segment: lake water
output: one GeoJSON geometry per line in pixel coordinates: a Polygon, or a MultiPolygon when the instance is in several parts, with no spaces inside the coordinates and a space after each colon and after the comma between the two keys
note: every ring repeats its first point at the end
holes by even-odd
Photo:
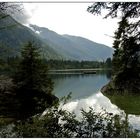
{"type": "MultiPolygon", "coordinates": [[[[104,109],[108,112],[115,114],[120,114],[124,116],[126,115],[125,110],[125,108],[120,108],[116,105],[111,103],[111,100],[107,97],[103,95],[100,91],[101,88],[110,81],[111,76],[109,72],[98,72],[97,74],[77,75],[64,75],[62,74],[58,75],[54,75],[52,76],[54,83],[54,89],[53,93],[58,97],[60,98],[64,96],[67,96],[70,92],[72,93],[72,97],[69,102],[65,105],[64,104],[63,108],[71,112],[75,112],[78,118],[82,114],[80,113],[82,108],[87,111],[89,110],[89,106],[90,107],[94,108],[95,112],[100,112],[104,109]]],[[[128,119],[130,123],[135,129],[140,130],[140,114],[135,115],[135,113],[131,114],[131,112],[127,112],[128,119]]]]}
{"type": "Polygon", "coordinates": [[[60,98],[61,97],[68,95],[71,91],[72,95],[72,99],[80,99],[85,98],[97,93],[102,87],[104,85],[108,83],[110,79],[110,76],[107,72],[107,74],[104,72],[99,72],[101,73],[93,74],[82,74],[84,75],[78,74],[65,74],[53,75],[54,85],[54,91],[53,91],[56,96],[60,98]]]}

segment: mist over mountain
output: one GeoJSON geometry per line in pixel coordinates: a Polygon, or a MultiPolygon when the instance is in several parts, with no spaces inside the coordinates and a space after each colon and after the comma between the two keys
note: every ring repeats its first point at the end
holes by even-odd
{"type": "Polygon", "coordinates": [[[82,37],[67,35],[60,35],[55,32],[48,29],[44,27],[39,27],[35,25],[30,25],[30,26],[34,32],[38,33],[38,35],[42,38],[44,42],[48,43],[49,46],[55,50],[55,51],[66,59],[79,60],[96,60],[100,61],[104,60],[109,57],[112,57],[113,51],[113,49],[105,45],[97,43],[94,42],[82,37]]]}

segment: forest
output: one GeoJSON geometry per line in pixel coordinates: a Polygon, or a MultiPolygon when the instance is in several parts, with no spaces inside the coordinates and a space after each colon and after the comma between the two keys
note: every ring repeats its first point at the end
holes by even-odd
{"type": "MultiPolygon", "coordinates": [[[[68,60],[55,60],[49,59],[51,60],[42,59],[43,63],[46,64],[49,70],[59,70],[57,69],[61,70],[70,69],[68,70],[75,69],[99,69],[97,68],[104,70],[111,70],[112,65],[112,61],[111,58],[107,58],[105,62],[93,61],[84,61],[68,60]]],[[[18,57],[12,57],[4,59],[0,59],[0,74],[9,75],[15,74],[14,73],[17,69],[18,68],[18,64],[21,60],[21,58],[17,56],[18,57]]]]}

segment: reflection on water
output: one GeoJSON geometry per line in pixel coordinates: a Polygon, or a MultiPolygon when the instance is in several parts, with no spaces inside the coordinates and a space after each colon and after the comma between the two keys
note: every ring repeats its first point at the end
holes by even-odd
{"type": "Polygon", "coordinates": [[[139,116],[135,115],[130,115],[132,114],[128,115],[128,119],[130,123],[133,127],[134,128],[140,131],[140,116],[138,115],[139,116]]]}
{"type": "Polygon", "coordinates": [[[123,111],[122,111],[116,106],[112,104],[108,98],[104,96],[101,92],[98,92],[86,98],[82,98],[84,99],[70,101],[70,102],[63,106],[63,108],[69,110],[71,112],[73,112],[77,114],[77,117],[80,117],[81,114],[80,113],[81,108],[82,108],[86,111],[89,111],[89,107],[95,108],[94,109],[95,112],[100,112],[104,110],[105,110],[110,113],[117,114],[123,114],[123,111]]]}
{"type": "MultiPolygon", "coordinates": [[[[126,97],[123,97],[123,100],[124,98],[126,103],[125,105],[125,109],[124,107],[122,97],[120,98],[117,97],[117,105],[116,102],[116,97],[112,99],[104,96],[100,91],[100,90],[103,86],[109,82],[110,78],[110,74],[103,72],[105,73],[100,73],[88,75],[54,75],[53,79],[55,83],[54,92],[56,96],[61,97],[68,95],[68,93],[72,92],[72,98],[68,103],[63,106],[63,108],[71,112],[75,112],[78,118],[82,114],[80,113],[82,108],[87,111],[89,110],[89,107],[93,107],[96,113],[97,112],[101,112],[104,108],[107,112],[115,114],[120,114],[124,116],[124,118],[126,114],[128,118],[128,120],[132,126],[136,129],[140,130],[140,117],[139,115],[135,115],[135,113],[131,114],[132,113],[127,111],[131,109],[132,111],[132,108],[128,109],[130,104],[128,103],[135,104],[130,101],[130,97],[128,101],[126,97]],[[120,108],[120,104],[122,106],[123,104],[123,109],[121,106],[120,108]]],[[[136,111],[140,108],[140,107],[137,106],[138,109],[136,111]]],[[[135,99],[134,98],[136,104],[136,97],[135,99]]],[[[131,100],[133,100],[132,97],[131,100]]]]}
{"type": "Polygon", "coordinates": [[[115,105],[111,103],[111,101],[100,92],[97,93],[92,95],[92,96],[85,98],[77,100],[75,100],[71,101],[63,106],[63,109],[67,110],[71,112],[74,112],[76,114],[77,118],[80,118],[81,116],[81,109],[84,109],[85,111],[89,111],[89,107],[92,107],[93,108],[95,112],[101,112],[105,110],[106,111],[110,113],[121,115],[124,119],[126,115],[127,115],[128,119],[128,123],[129,121],[130,125],[132,125],[134,129],[136,129],[140,131],[140,117],[139,115],[126,114],[124,110],[122,110],[115,105]]]}

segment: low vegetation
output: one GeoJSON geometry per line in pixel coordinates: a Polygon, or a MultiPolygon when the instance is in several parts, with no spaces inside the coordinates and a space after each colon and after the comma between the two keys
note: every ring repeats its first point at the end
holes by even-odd
{"type": "Polygon", "coordinates": [[[33,117],[27,119],[23,121],[19,121],[15,123],[10,131],[7,131],[5,127],[2,130],[4,135],[1,134],[1,137],[8,137],[29,138],[132,138],[137,137],[139,136],[137,132],[138,131],[133,130],[131,126],[129,124],[126,118],[122,118],[122,116],[116,115],[115,116],[111,113],[108,113],[104,111],[99,113],[94,112],[94,111],[91,107],[87,113],[83,110],[81,110],[81,118],[79,119],[76,118],[76,114],[67,111],[59,108],[58,104],[50,108],[49,108],[44,116],[37,115],[33,117]]]}

